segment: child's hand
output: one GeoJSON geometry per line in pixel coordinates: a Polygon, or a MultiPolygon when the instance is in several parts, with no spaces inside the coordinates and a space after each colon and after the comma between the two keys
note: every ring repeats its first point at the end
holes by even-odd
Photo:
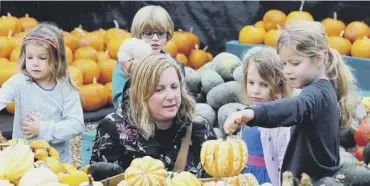
{"type": "Polygon", "coordinates": [[[121,68],[125,73],[128,77],[131,77],[132,72],[137,63],[137,61],[133,59],[132,60],[126,61],[119,61],[119,63],[121,68]]]}
{"type": "Polygon", "coordinates": [[[254,111],[250,109],[246,109],[248,110],[244,110],[232,113],[227,119],[224,124],[224,132],[230,135],[234,133],[235,131],[246,123],[247,123],[254,118],[254,111]]]}
{"type": "Polygon", "coordinates": [[[39,134],[40,123],[40,119],[36,116],[31,113],[28,113],[27,116],[28,119],[22,122],[23,126],[22,125],[23,134],[28,138],[26,139],[30,139],[38,136],[39,134]]]}

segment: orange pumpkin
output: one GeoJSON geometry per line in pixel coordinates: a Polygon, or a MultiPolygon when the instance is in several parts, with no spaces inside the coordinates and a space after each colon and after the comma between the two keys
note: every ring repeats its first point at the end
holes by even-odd
{"type": "Polygon", "coordinates": [[[314,21],[314,19],[312,15],[308,12],[304,11],[302,11],[303,9],[304,1],[302,1],[300,6],[299,11],[293,11],[289,13],[286,20],[286,24],[290,24],[291,23],[299,20],[306,21],[314,21]]]}
{"type": "Polygon", "coordinates": [[[334,18],[327,18],[325,19],[321,22],[325,29],[327,36],[338,36],[340,35],[341,31],[345,29],[345,25],[343,21],[337,20],[337,14],[338,13],[334,12],[334,18]]]}
{"type": "Polygon", "coordinates": [[[6,36],[0,36],[0,57],[9,58],[10,55],[15,46],[14,44],[14,40],[11,39],[11,32],[9,32],[9,36],[5,37],[6,36]]]}
{"type": "Polygon", "coordinates": [[[104,48],[104,41],[100,34],[92,33],[91,32],[89,33],[83,34],[78,41],[77,47],[79,48],[82,47],[86,46],[90,46],[94,48],[98,51],[102,51],[104,48]]]}
{"type": "Polygon", "coordinates": [[[112,59],[108,59],[100,61],[99,60],[98,64],[100,71],[100,75],[98,81],[100,83],[105,84],[112,81],[112,77],[114,69],[116,65],[116,60],[112,59]]]}
{"type": "Polygon", "coordinates": [[[72,52],[75,51],[76,47],[77,49],[77,40],[73,35],[68,32],[62,31],[63,38],[64,42],[65,45],[69,47],[72,51],[72,52]]]}
{"type": "Polygon", "coordinates": [[[176,60],[182,63],[186,66],[188,66],[188,59],[185,55],[181,53],[177,53],[176,58],[176,60]]]}
{"type": "Polygon", "coordinates": [[[10,56],[10,60],[13,61],[18,61],[20,55],[21,49],[21,47],[19,46],[17,47],[15,47],[12,51],[10,56]]]}
{"type": "Polygon", "coordinates": [[[7,104],[6,109],[7,112],[11,114],[14,114],[15,112],[15,102],[13,101],[14,102],[9,102],[11,103],[7,104]]]}
{"type": "Polygon", "coordinates": [[[83,85],[83,72],[82,74],[81,70],[74,66],[70,65],[69,66],[68,68],[71,79],[73,80],[76,85],[76,86],[80,86],[83,85]]]}
{"type": "Polygon", "coordinates": [[[107,82],[109,83],[105,84],[105,88],[107,89],[108,93],[108,105],[112,106],[113,104],[113,99],[112,94],[113,96],[112,91],[113,93],[112,88],[112,82],[107,82]]]}
{"type": "Polygon", "coordinates": [[[0,86],[2,86],[4,82],[5,82],[11,77],[16,74],[19,70],[18,69],[17,63],[11,62],[8,63],[4,62],[2,63],[0,63],[0,86]]]}
{"type": "Polygon", "coordinates": [[[98,51],[97,54],[97,60],[98,62],[104,60],[111,59],[109,55],[108,54],[108,50],[104,51],[98,51]]]}
{"type": "Polygon", "coordinates": [[[192,46],[199,45],[200,45],[200,41],[199,37],[195,34],[193,32],[193,27],[191,27],[190,31],[187,33],[189,33],[189,37],[191,38],[193,42],[192,46]]]}
{"type": "Polygon", "coordinates": [[[354,42],[351,48],[351,55],[355,57],[370,58],[370,39],[369,39],[366,37],[362,38],[364,39],[359,39],[354,42]]]}
{"type": "Polygon", "coordinates": [[[203,66],[203,65],[209,61],[208,55],[206,51],[207,47],[207,46],[202,50],[200,50],[198,45],[195,45],[195,49],[192,50],[189,57],[188,65],[194,69],[198,69],[203,66]]]}
{"type": "Polygon", "coordinates": [[[266,12],[263,18],[263,25],[265,30],[268,31],[272,29],[276,29],[278,28],[277,25],[283,26],[285,24],[287,17],[285,13],[279,10],[274,10],[274,9],[266,12]]]}
{"type": "Polygon", "coordinates": [[[104,43],[104,39],[106,32],[107,31],[101,28],[100,29],[92,31],[91,33],[94,34],[99,37],[103,39],[103,45],[104,43]]]}
{"type": "Polygon", "coordinates": [[[71,65],[73,62],[73,53],[71,49],[66,45],[65,46],[65,53],[66,59],[68,64],[71,65]]]}
{"type": "Polygon", "coordinates": [[[2,58],[1,56],[0,61],[0,65],[3,64],[8,63],[10,61],[6,58],[2,58]]]}
{"type": "Polygon", "coordinates": [[[370,28],[369,27],[366,23],[358,21],[354,21],[347,25],[346,29],[345,27],[345,32],[344,34],[345,38],[346,38],[352,42],[354,42],[359,39],[361,39],[365,36],[369,36],[370,32],[370,28]]]}
{"type": "Polygon", "coordinates": [[[212,61],[214,57],[210,52],[207,52],[208,60],[208,61],[212,61]]]}
{"type": "Polygon", "coordinates": [[[77,41],[83,36],[88,33],[87,31],[82,28],[82,25],[79,25],[79,27],[77,27],[70,32],[72,36],[74,36],[77,40],[77,41]]]}
{"type": "Polygon", "coordinates": [[[171,40],[169,40],[166,44],[164,48],[164,50],[168,52],[170,54],[171,54],[172,57],[176,57],[178,50],[177,46],[175,42],[171,40]]]}
{"type": "Polygon", "coordinates": [[[82,108],[86,111],[91,111],[98,110],[100,107],[101,109],[101,104],[102,102],[101,97],[98,92],[95,88],[89,85],[83,85],[79,87],[79,93],[81,101],[82,108]]]}
{"type": "Polygon", "coordinates": [[[120,29],[117,21],[115,20],[113,21],[115,26],[116,27],[108,29],[105,34],[104,41],[104,45],[107,46],[108,46],[109,42],[113,39],[114,40],[117,38],[119,38],[123,36],[124,35],[126,35],[126,31],[122,29],[120,29]]]}
{"type": "Polygon", "coordinates": [[[189,33],[184,31],[180,29],[177,31],[175,31],[171,40],[172,40],[176,43],[177,47],[179,53],[185,54],[187,56],[189,55],[194,46],[194,42],[189,33]]]}
{"type": "Polygon", "coordinates": [[[239,33],[239,41],[240,43],[253,44],[261,44],[264,42],[265,30],[261,29],[251,25],[249,25],[244,27],[243,27],[239,33]]]}
{"type": "Polygon", "coordinates": [[[105,86],[99,83],[97,83],[97,79],[95,78],[94,77],[93,82],[94,83],[87,85],[91,87],[90,88],[97,90],[96,91],[100,96],[100,107],[105,107],[108,102],[108,91],[105,86]]]}
{"type": "Polygon", "coordinates": [[[117,59],[117,54],[121,45],[123,42],[124,41],[130,38],[132,38],[132,36],[128,34],[123,34],[125,35],[121,35],[121,37],[117,38],[114,39],[109,42],[107,46],[108,53],[111,58],[116,59],[117,59]]]}
{"type": "Polygon", "coordinates": [[[73,62],[73,65],[81,71],[83,75],[83,84],[88,84],[92,83],[94,78],[98,79],[100,75],[100,70],[98,64],[94,61],[90,59],[78,59],[73,62]]]}
{"type": "Polygon", "coordinates": [[[12,16],[8,11],[7,16],[7,18],[14,22],[15,24],[15,29],[13,33],[13,35],[17,34],[21,32],[21,25],[18,18],[14,16],[12,16]]]}
{"type": "Polygon", "coordinates": [[[21,31],[25,31],[33,28],[39,24],[39,22],[34,18],[29,16],[29,14],[25,14],[25,16],[20,18],[19,19],[19,23],[21,26],[21,31]]]}
{"type": "Polygon", "coordinates": [[[347,39],[345,38],[343,38],[344,31],[343,30],[340,34],[340,36],[329,36],[328,39],[328,43],[329,47],[335,49],[340,53],[343,55],[345,55],[349,56],[351,52],[352,43],[347,39]]]}
{"type": "Polygon", "coordinates": [[[95,61],[97,59],[96,54],[97,56],[97,52],[96,49],[95,49],[90,46],[84,46],[86,47],[77,48],[75,52],[74,53],[74,57],[75,61],[77,59],[90,59],[95,61]]]}
{"type": "Polygon", "coordinates": [[[266,33],[266,34],[264,38],[264,44],[267,45],[271,46],[276,47],[277,45],[278,40],[281,34],[281,31],[276,29],[272,29],[270,30],[266,33]]]}
{"type": "Polygon", "coordinates": [[[259,21],[253,25],[256,27],[264,30],[265,30],[263,20],[259,21]]]}
{"type": "Polygon", "coordinates": [[[9,32],[13,33],[12,34],[12,35],[16,32],[17,28],[17,22],[14,22],[14,19],[12,19],[7,16],[3,16],[1,17],[0,18],[0,36],[8,36],[9,32]]]}

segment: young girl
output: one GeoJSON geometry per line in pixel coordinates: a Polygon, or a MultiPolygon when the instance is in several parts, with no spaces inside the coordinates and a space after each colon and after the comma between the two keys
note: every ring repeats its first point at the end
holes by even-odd
{"type": "MultiPolygon", "coordinates": [[[[244,57],[244,67],[243,84],[242,82],[246,97],[245,103],[248,105],[256,105],[265,102],[267,102],[282,98],[290,97],[292,92],[290,88],[286,83],[283,73],[283,65],[275,49],[271,48],[267,48],[255,47],[248,51],[244,57]]],[[[241,132],[242,138],[246,143],[248,147],[248,161],[246,169],[242,172],[247,172],[252,173],[256,177],[260,184],[271,181],[272,185],[280,186],[280,170],[287,145],[290,138],[290,127],[281,127],[273,129],[269,129],[257,127],[252,127],[244,126],[241,132]]]]}
{"type": "Polygon", "coordinates": [[[70,139],[81,134],[84,130],[83,112],[81,107],[79,94],[76,87],[68,75],[68,64],[66,61],[64,44],[61,33],[58,27],[50,23],[42,23],[30,31],[23,41],[20,54],[19,63],[21,71],[13,76],[5,82],[0,90],[0,111],[10,102],[14,100],[16,107],[12,137],[31,140],[42,139],[47,141],[59,152],[61,161],[67,163],[72,163],[71,152],[70,139]]]}
{"type": "MultiPolygon", "coordinates": [[[[137,12],[133,20],[131,28],[131,33],[134,38],[142,39],[146,42],[151,45],[153,53],[163,53],[168,55],[172,60],[172,57],[164,51],[165,43],[170,40],[173,34],[174,30],[174,25],[172,20],[167,11],[163,7],[159,6],[150,5],[142,8],[137,12]]],[[[133,60],[127,61],[121,61],[118,58],[116,66],[114,70],[112,79],[113,99],[113,104],[116,109],[121,102],[122,104],[122,92],[129,78],[127,77],[131,74],[133,66],[137,62],[133,60]]],[[[177,63],[180,67],[182,73],[184,76],[184,67],[182,63],[177,63]]]]}
{"type": "Polygon", "coordinates": [[[281,172],[287,171],[291,171],[296,178],[300,179],[302,173],[306,173],[314,180],[318,179],[322,177],[331,176],[338,170],[339,160],[339,131],[340,125],[349,125],[353,118],[356,106],[355,84],[356,80],[352,74],[350,68],[344,63],[340,54],[335,50],[328,47],[328,40],[322,25],[317,22],[298,21],[288,25],[279,38],[277,48],[279,54],[284,62],[284,71],[286,78],[291,86],[295,88],[303,88],[301,93],[295,97],[278,100],[267,103],[262,103],[238,112],[232,113],[225,122],[224,128],[227,133],[232,133],[239,127],[245,124],[249,126],[258,126],[268,128],[274,128],[284,126],[295,126],[291,136],[283,163],[281,172]]]}

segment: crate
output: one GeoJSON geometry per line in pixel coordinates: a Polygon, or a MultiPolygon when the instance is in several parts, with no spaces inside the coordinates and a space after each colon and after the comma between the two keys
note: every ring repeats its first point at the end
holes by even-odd
{"type": "MultiPolygon", "coordinates": [[[[356,76],[360,90],[359,94],[362,96],[370,96],[370,83],[369,79],[370,71],[370,59],[347,56],[343,56],[343,58],[348,65],[351,66],[354,71],[354,75],[356,76]]],[[[226,48],[226,52],[232,53],[233,54],[237,56],[241,59],[246,52],[253,47],[259,46],[260,47],[271,47],[269,46],[259,44],[255,45],[251,44],[242,44],[238,41],[237,40],[233,40],[225,43],[226,48]]]]}
{"type": "Polygon", "coordinates": [[[81,161],[81,167],[82,167],[89,164],[90,159],[92,154],[92,149],[93,141],[96,135],[96,130],[88,130],[90,131],[86,131],[82,134],[81,149],[80,155],[81,161]]]}

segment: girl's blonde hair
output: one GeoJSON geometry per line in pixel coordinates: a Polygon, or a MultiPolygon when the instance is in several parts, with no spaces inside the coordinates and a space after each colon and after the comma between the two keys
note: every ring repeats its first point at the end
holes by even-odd
{"type": "Polygon", "coordinates": [[[29,76],[31,81],[34,81],[29,73],[26,68],[26,45],[31,43],[40,45],[46,48],[48,52],[48,66],[51,70],[51,80],[56,81],[57,83],[61,80],[66,78],[70,84],[73,88],[77,89],[76,85],[69,75],[68,64],[66,60],[65,49],[63,38],[60,30],[54,23],[46,22],[42,22],[30,31],[27,35],[23,40],[20,52],[20,56],[18,62],[20,66],[22,72],[29,76]]]}
{"type": "Polygon", "coordinates": [[[142,8],[135,14],[132,24],[131,28],[131,32],[132,36],[136,38],[141,39],[142,33],[143,31],[148,30],[156,30],[163,31],[168,33],[167,40],[168,41],[172,37],[174,30],[174,24],[170,16],[166,10],[163,7],[159,6],[150,5],[142,8]]]}
{"type": "Polygon", "coordinates": [[[193,121],[195,116],[195,102],[189,94],[187,93],[184,79],[181,74],[180,70],[176,63],[171,59],[169,59],[166,55],[158,53],[159,54],[152,54],[142,59],[134,70],[131,81],[131,86],[129,94],[130,102],[129,100],[131,118],[136,129],[147,139],[155,134],[155,125],[150,115],[148,104],[148,100],[155,92],[162,74],[167,68],[175,68],[178,78],[180,82],[181,100],[180,107],[176,116],[174,119],[176,124],[182,123],[186,120],[190,120],[193,121]]]}
{"type": "Polygon", "coordinates": [[[357,92],[356,79],[353,75],[350,67],[345,64],[340,53],[328,46],[328,39],[323,25],[318,22],[302,21],[297,21],[286,26],[285,30],[281,34],[279,38],[277,47],[278,51],[283,47],[287,46],[292,47],[296,51],[298,55],[306,57],[315,57],[321,54],[324,54],[324,61],[326,76],[334,83],[339,103],[341,114],[341,125],[345,126],[350,125],[354,116],[357,106],[356,100],[357,100],[356,90],[357,92]]]}
{"type": "Polygon", "coordinates": [[[252,63],[257,69],[260,76],[266,82],[269,87],[270,91],[270,95],[274,100],[278,99],[291,97],[292,93],[292,89],[287,83],[284,77],[283,70],[283,64],[275,49],[268,47],[254,47],[245,54],[243,58],[244,62],[243,63],[243,77],[242,84],[244,95],[245,95],[244,100],[245,104],[251,104],[250,99],[247,93],[247,85],[248,69],[252,63]]]}

